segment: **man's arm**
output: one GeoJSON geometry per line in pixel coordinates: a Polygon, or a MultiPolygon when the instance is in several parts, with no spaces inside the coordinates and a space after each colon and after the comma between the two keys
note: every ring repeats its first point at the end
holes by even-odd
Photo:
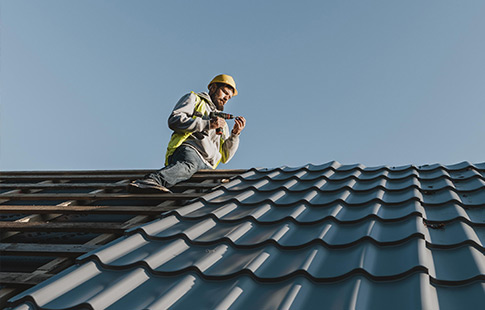
{"type": "Polygon", "coordinates": [[[181,98],[177,103],[170,116],[168,120],[168,124],[169,128],[176,132],[201,132],[209,129],[210,125],[210,120],[199,117],[192,118],[193,113],[198,99],[196,94],[190,93],[181,98]]]}
{"type": "Polygon", "coordinates": [[[244,117],[240,116],[235,118],[235,124],[233,128],[232,133],[234,135],[239,135],[244,128],[246,123],[246,121],[244,117]]]}
{"type": "Polygon", "coordinates": [[[246,121],[243,117],[239,117],[235,119],[235,124],[231,132],[230,137],[223,142],[221,150],[222,156],[222,160],[221,158],[222,163],[228,163],[235,154],[238,148],[239,142],[239,136],[242,131],[245,127],[246,121]]]}

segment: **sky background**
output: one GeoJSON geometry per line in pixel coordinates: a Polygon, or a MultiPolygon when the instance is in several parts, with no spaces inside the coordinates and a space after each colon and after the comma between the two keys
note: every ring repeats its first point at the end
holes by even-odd
{"type": "Polygon", "coordinates": [[[231,162],[218,167],[226,169],[259,167],[300,166],[308,163],[319,164],[334,160],[344,164],[359,163],[367,166],[439,163],[450,164],[466,161],[485,162],[485,1],[408,0],[354,1],[321,0],[317,1],[228,1],[42,0],[0,0],[0,170],[159,169],[163,164],[165,151],[171,132],[167,126],[167,118],[178,99],[189,91],[206,91],[208,82],[219,73],[233,74],[240,93],[226,105],[226,112],[244,116],[247,120],[238,152],[231,162]]]}

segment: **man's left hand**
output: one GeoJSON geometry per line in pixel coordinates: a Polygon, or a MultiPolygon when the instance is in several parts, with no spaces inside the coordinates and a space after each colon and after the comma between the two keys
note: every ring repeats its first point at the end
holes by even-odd
{"type": "Polygon", "coordinates": [[[245,127],[246,121],[244,117],[237,117],[235,120],[235,124],[232,130],[232,134],[235,135],[239,135],[245,127]]]}

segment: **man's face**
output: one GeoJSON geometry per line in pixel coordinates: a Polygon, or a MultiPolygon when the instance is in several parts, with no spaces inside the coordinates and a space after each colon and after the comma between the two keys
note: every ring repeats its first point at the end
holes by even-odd
{"type": "Polygon", "coordinates": [[[224,85],[219,87],[217,85],[213,84],[211,87],[210,98],[211,96],[212,101],[216,106],[218,110],[223,111],[224,109],[224,105],[226,104],[228,100],[232,98],[233,94],[233,89],[229,86],[224,85]]]}

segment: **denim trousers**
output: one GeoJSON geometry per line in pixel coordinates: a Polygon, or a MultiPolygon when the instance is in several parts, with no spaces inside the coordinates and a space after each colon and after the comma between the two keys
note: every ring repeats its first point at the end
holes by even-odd
{"type": "Polygon", "coordinates": [[[168,159],[168,165],[156,172],[149,174],[148,178],[152,179],[161,185],[166,187],[170,187],[178,183],[189,179],[198,171],[202,169],[212,169],[201,158],[197,152],[192,148],[185,145],[180,145],[168,159]]]}

